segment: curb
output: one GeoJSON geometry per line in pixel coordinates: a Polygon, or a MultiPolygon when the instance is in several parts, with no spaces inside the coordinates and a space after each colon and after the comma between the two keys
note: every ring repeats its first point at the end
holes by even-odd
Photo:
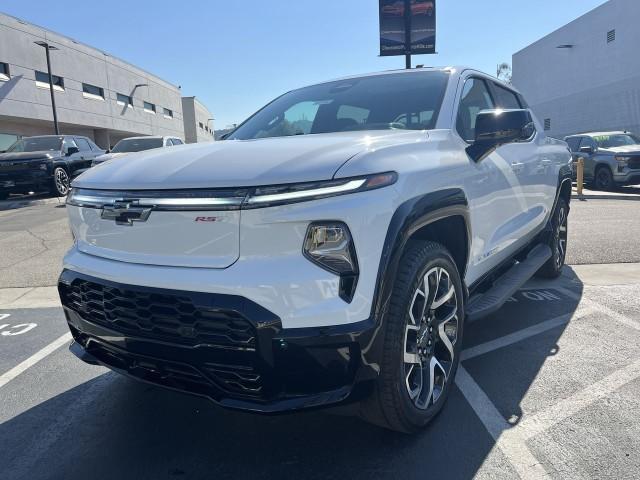
{"type": "Polygon", "coordinates": [[[9,210],[22,208],[32,206],[51,204],[64,204],[65,200],[64,198],[56,197],[51,198],[31,199],[8,200],[6,201],[0,201],[0,211],[4,211],[9,210]]]}
{"type": "Polygon", "coordinates": [[[573,201],[574,200],[599,200],[597,199],[606,200],[623,200],[640,201],[640,195],[620,194],[614,195],[616,194],[606,195],[588,194],[578,195],[573,193],[571,197],[573,201]]]}

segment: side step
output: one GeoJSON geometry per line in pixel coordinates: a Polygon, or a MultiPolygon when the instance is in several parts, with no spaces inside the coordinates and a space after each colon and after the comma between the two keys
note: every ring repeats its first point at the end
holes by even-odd
{"type": "Polygon", "coordinates": [[[552,255],[552,251],[548,245],[539,244],[532,249],[525,260],[516,264],[498,278],[491,289],[482,294],[475,295],[469,299],[466,311],[466,322],[473,322],[478,320],[497,311],[511,296],[537,272],[552,255]]]}

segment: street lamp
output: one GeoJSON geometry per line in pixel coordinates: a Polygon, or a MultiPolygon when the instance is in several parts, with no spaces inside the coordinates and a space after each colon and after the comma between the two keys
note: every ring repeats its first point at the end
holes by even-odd
{"type": "Polygon", "coordinates": [[[45,48],[48,74],[52,107],[54,124],[55,135],[59,135],[59,130],[55,100],[51,68],[50,57],[50,50],[59,50],[57,47],[50,45],[46,42],[42,41],[36,41],[35,44],[44,48],[45,48]]]}

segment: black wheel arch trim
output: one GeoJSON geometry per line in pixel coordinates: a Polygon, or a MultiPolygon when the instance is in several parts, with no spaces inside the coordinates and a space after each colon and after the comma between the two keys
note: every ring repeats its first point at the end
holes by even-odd
{"type": "Polygon", "coordinates": [[[464,285],[464,279],[470,253],[471,233],[471,228],[468,201],[461,188],[452,188],[433,192],[407,200],[397,208],[393,215],[388,228],[380,260],[372,306],[371,315],[379,324],[387,309],[394,281],[401,257],[410,238],[420,229],[437,221],[452,217],[462,217],[465,225],[467,235],[465,271],[459,272],[464,285]]]}

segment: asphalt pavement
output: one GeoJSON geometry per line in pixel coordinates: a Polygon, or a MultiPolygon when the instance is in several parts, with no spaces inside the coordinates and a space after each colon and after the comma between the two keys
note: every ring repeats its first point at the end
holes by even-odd
{"type": "Polygon", "coordinates": [[[639,202],[589,200],[571,203],[569,265],[559,281],[532,280],[495,315],[466,327],[463,359],[448,406],[430,427],[415,437],[388,432],[337,411],[302,413],[284,416],[260,416],[222,410],[206,400],[128,380],[103,368],[84,364],[68,353],[69,336],[61,309],[56,306],[54,286],[62,253],[71,242],[63,209],[50,204],[0,212],[0,446],[0,479],[40,479],[363,478],[474,478],[637,479],[640,471],[640,308],[640,258],[632,248],[626,248],[640,229],[639,202]]]}

